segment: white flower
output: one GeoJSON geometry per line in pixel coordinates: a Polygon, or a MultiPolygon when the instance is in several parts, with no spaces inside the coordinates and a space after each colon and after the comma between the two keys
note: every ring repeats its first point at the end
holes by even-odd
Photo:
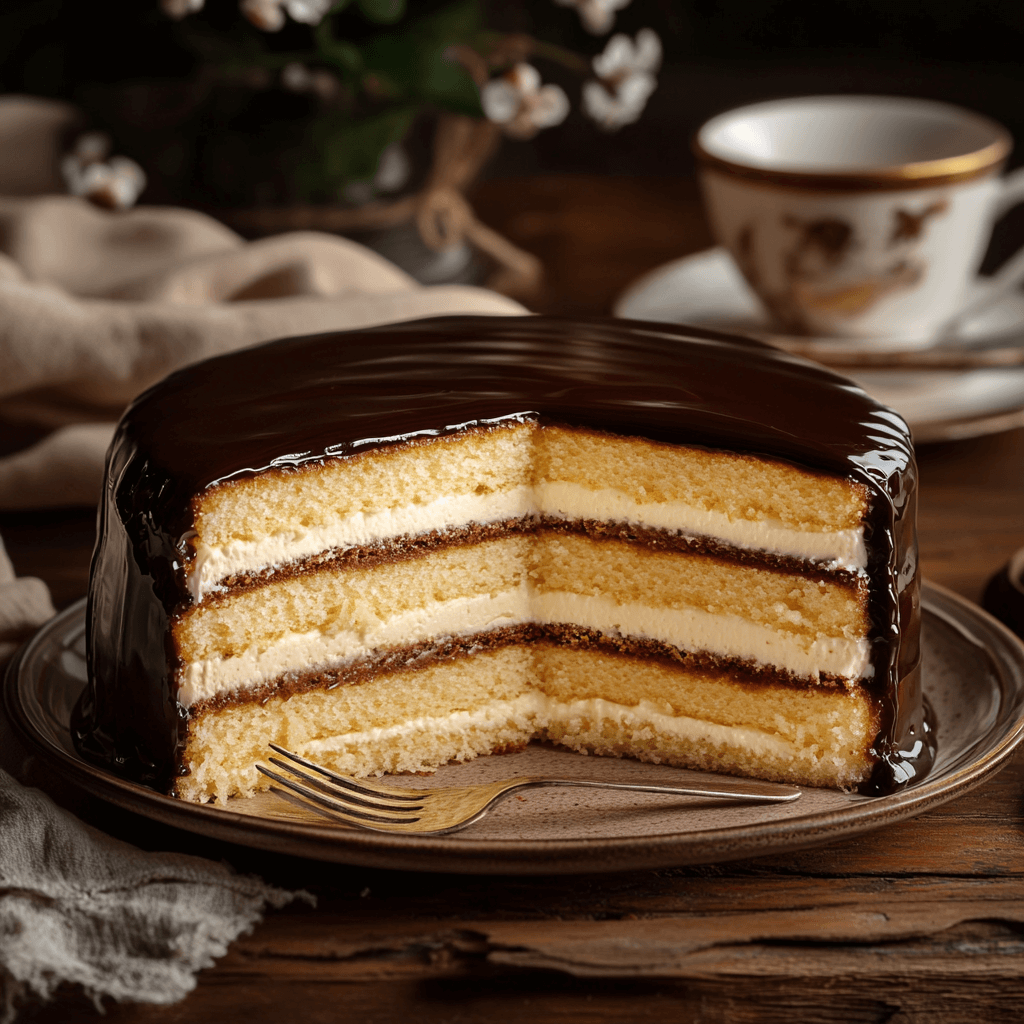
{"type": "Polygon", "coordinates": [[[180,20],[188,15],[200,11],[204,6],[206,0],[160,0],[160,5],[165,15],[175,20],[180,20]]]}
{"type": "Polygon", "coordinates": [[[109,209],[126,209],[133,206],[146,185],[146,174],[135,161],[125,157],[115,157],[106,162],[102,160],[90,160],[79,155],[80,144],[62,163],[62,170],[69,192],[73,195],[84,197],[96,205],[109,209]]]}
{"type": "Polygon", "coordinates": [[[318,25],[331,7],[333,0],[240,0],[240,10],[249,21],[262,31],[273,32],[279,31],[284,25],[286,20],[285,11],[295,21],[312,25],[318,25]]]}
{"type": "Polygon", "coordinates": [[[614,131],[639,119],[649,97],[656,87],[656,80],[650,75],[635,75],[626,80],[615,92],[609,92],[601,83],[590,81],[584,84],[582,95],[584,112],[606,130],[614,131]]]}
{"type": "Polygon", "coordinates": [[[284,0],[284,6],[293,20],[310,25],[318,25],[329,10],[335,0],[284,0]]]}
{"type": "Polygon", "coordinates": [[[606,79],[625,72],[632,73],[656,73],[660,66],[662,55],[660,39],[652,29],[644,28],[637,33],[635,44],[626,34],[616,34],[608,42],[603,53],[593,57],[592,64],[595,73],[600,77],[606,79]]]}
{"type": "Polygon", "coordinates": [[[566,7],[573,7],[577,9],[583,26],[591,33],[597,35],[602,35],[611,30],[615,17],[615,12],[628,6],[631,0],[555,0],[556,4],[566,7]]]}
{"type": "Polygon", "coordinates": [[[284,26],[286,19],[282,6],[282,0],[241,0],[240,9],[243,15],[257,28],[266,32],[277,32],[284,26]]]}
{"type": "Polygon", "coordinates": [[[488,119],[495,123],[506,124],[514,118],[522,103],[522,95],[515,84],[502,77],[487,82],[481,89],[481,106],[488,119]]]}
{"type": "Polygon", "coordinates": [[[582,94],[584,111],[604,129],[613,131],[639,119],[648,99],[657,85],[655,74],[660,67],[662,52],[660,40],[652,29],[642,29],[637,35],[635,43],[623,34],[617,34],[610,39],[603,53],[593,57],[592,65],[598,80],[585,82],[582,94]]]}
{"type": "Polygon", "coordinates": [[[71,152],[62,159],[61,170],[67,189],[71,194],[81,196],[87,193],[87,176],[90,168],[96,165],[101,165],[109,153],[111,145],[110,137],[103,132],[91,131],[83,134],[77,138],[71,152]]]}
{"type": "Polygon", "coordinates": [[[281,70],[281,83],[285,89],[299,93],[310,91],[312,87],[312,75],[307,67],[299,62],[290,62],[281,70]]]}
{"type": "Polygon", "coordinates": [[[313,93],[327,103],[336,97],[340,89],[340,83],[336,76],[325,70],[311,70],[300,62],[290,62],[281,70],[281,84],[287,90],[298,93],[313,93]]]}
{"type": "Polygon", "coordinates": [[[92,131],[79,136],[71,152],[62,161],[61,168],[68,190],[71,194],[89,199],[94,204],[111,209],[124,209],[133,205],[146,186],[146,175],[135,161],[125,157],[107,158],[111,145],[110,137],[101,132],[92,131]]]}
{"type": "Polygon", "coordinates": [[[486,83],[481,90],[481,105],[488,119],[501,125],[509,136],[520,139],[532,138],[540,129],[554,126],[564,121],[569,111],[569,99],[559,86],[552,84],[542,86],[539,72],[531,65],[520,63],[501,76],[486,83]]]}

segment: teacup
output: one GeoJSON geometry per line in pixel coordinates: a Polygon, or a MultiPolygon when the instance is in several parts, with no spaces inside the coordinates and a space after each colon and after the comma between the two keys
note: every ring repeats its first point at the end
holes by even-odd
{"type": "Polygon", "coordinates": [[[996,218],[1024,198],[1024,169],[999,178],[1013,141],[1004,127],[980,115],[952,105],[916,99],[869,96],[823,96],[763,102],[718,115],[701,128],[694,142],[712,230],[781,328],[795,334],[898,340],[910,345],[928,344],[967,312],[980,308],[1024,277],[1024,252],[1009,261],[994,278],[980,279],[977,273],[996,218]]]}

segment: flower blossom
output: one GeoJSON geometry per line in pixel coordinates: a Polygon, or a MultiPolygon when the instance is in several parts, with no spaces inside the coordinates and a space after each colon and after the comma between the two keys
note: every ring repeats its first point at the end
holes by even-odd
{"type": "Polygon", "coordinates": [[[126,157],[107,158],[110,148],[110,138],[101,132],[89,132],[79,137],[71,153],[62,160],[61,168],[69,193],[87,199],[95,205],[109,209],[126,209],[133,206],[146,185],[146,174],[136,162],[126,157]]]}
{"type": "Polygon", "coordinates": [[[582,98],[585,112],[607,131],[614,131],[639,119],[649,97],[657,86],[655,74],[660,66],[662,53],[660,40],[655,32],[648,28],[638,32],[635,42],[623,34],[617,34],[609,40],[604,52],[592,58],[592,66],[598,80],[584,83],[582,98]]]}
{"type": "Polygon", "coordinates": [[[240,9],[243,15],[257,28],[266,32],[277,32],[284,26],[286,19],[281,0],[241,0],[240,9]]]}
{"type": "Polygon", "coordinates": [[[311,25],[318,25],[331,8],[334,0],[285,0],[284,5],[291,18],[295,21],[311,25]]]}
{"type": "Polygon", "coordinates": [[[205,0],[160,0],[160,6],[165,15],[175,20],[180,20],[190,14],[198,12],[204,7],[205,0]]]}
{"type": "Polygon", "coordinates": [[[290,62],[281,70],[281,83],[284,88],[295,93],[310,93],[327,103],[338,96],[341,86],[337,77],[330,72],[322,69],[311,70],[300,62],[290,62]]]}
{"type": "Polygon", "coordinates": [[[563,122],[569,111],[569,100],[562,88],[553,84],[541,86],[540,73],[531,65],[520,62],[503,75],[488,82],[481,88],[481,105],[488,119],[502,126],[506,134],[516,139],[530,139],[541,129],[554,126],[563,122]]]}
{"type": "Polygon", "coordinates": [[[554,0],[559,6],[576,8],[585,29],[594,35],[602,35],[611,30],[615,17],[615,12],[628,6],[631,0],[554,0]]]}
{"type": "MultiPolygon", "coordinates": [[[[267,32],[275,32],[283,28],[286,20],[285,11],[295,21],[312,25],[319,24],[332,6],[332,0],[240,0],[239,7],[244,16],[256,27],[267,32]]],[[[175,2],[175,0],[164,0],[164,2],[175,2]]]]}

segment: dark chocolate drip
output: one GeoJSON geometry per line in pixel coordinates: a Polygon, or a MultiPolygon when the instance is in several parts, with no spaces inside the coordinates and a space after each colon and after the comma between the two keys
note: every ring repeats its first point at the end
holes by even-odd
{"type": "Polygon", "coordinates": [[[867,533],[871,577],[877,581],[870,600],[875,688],[884,710],[873,791],[888,791],[925,770],[930,757],[919,695],[918,597],[914,535],[916,471],[908,429],[902,419],[840,376],[751,341],[702,330],[625,321],[516,317],[450,317],[286,340],[208,360],[177,372],[139,397],[122,418],[109,454],[100,535],[93,562],[88,619],[90,682],[73,724],[81,749],[137,778],[166,790],[177,763],[183,718],[173,690],[173,659],[166,648],[168,619],[186,602],[183,569],[193,528],[191,497],[211,487],[275,468],[282,470],[513,420],[554,422],[610,433],[774,457],[863,482],[872,495],[867,533]]]}

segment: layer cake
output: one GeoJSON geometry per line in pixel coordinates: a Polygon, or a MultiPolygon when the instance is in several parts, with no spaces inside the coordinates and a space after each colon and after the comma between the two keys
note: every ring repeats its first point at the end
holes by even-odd
{"type": "Polygon", "coordinates": [[[128,409],[111,448],[88,606],[90,680],[74,728],[81,750],[145,782],[197,802],[253,792],[262,779],[253,767],[273,741],[351,775],[420,770],[545,739],[579,750],[811,785],[885,792],[925,770],[931,752],[920,695],[913,451],[904,421],[838,376],[754,343],[701,331],[621,322],[530,318],[444,318],[279,342],[197,364],[159,383],[128,409]]]}

